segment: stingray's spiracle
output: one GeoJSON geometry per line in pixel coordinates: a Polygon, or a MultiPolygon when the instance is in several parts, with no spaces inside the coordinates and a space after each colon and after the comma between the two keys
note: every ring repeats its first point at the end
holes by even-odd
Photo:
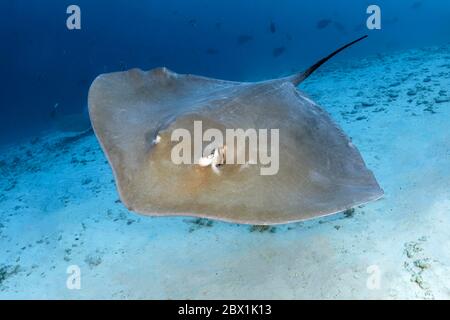
{"type": "Polygon", "coordinates": [[[219,175],[220,175],[220,171],[218,167],[224,164],[225,164],[226,159],[225,154],[226,156],[226,146],[222,146],[222,147],[215,148],[211,154],[205,157],[201,157],[198,162],[199,165],[203,167],[211,166],[213,172],[219,175]]]}

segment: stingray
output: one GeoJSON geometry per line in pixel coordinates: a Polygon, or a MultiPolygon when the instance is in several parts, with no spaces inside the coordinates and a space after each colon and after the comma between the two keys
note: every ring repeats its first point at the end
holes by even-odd
{"type": "Polygon", "coordinates": [[[304,71],[287,77],[258,82],[239,82],[222,80],[187,74],[178,74],[165,68],[158,68],[148,71],[138,69],[99,75],[91,85],[89,93],[89,113],[94,131],[112,168],[121,202],[131,211],[152,216],[192,216],[240,223],[263,225],[289,223],[337,213],[380,198],[383,193],[371,171],[367,168],[359,152],[350,140],[326,112],[296,87],[333,55],[366,37],[362,37],[342,47],[304,71]],[[222,131],[228,128],[256,128],[279,129],[279,169],[275,175],[262,175],[260,170],[265,164],[257,163],[235,164],[224,157],[214,169],[210,159],[217,159],[217,150],[193,164],[175,164],[171,157],[171,152],[178,142],[171,138],[175,129],[183,129],[192,134],[194,121],[202,121],[204,129],[215,128],[222,131]]]}

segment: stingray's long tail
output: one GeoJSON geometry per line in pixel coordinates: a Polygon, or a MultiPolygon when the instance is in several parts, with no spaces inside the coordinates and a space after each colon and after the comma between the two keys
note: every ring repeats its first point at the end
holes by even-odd
{"type": "Polygon", "coordinates": [[[288,77],[289,82],[290,81],[296,86],[306,79],[307,78],[317,69],[323,64],[340,52],[354,44],[368,37],[368,35],[366,35],[353,41],[343,46],[332,53],[326,57],[322,59],[313,65],[303,72],[301,72],[292,76],[288,77]]]}

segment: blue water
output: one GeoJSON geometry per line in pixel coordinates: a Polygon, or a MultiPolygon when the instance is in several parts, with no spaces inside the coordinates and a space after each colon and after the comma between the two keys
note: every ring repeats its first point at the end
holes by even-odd
{"type": "Polygon", "coordinates": [[[372,1],[345,0],[341,1],[323,0],[309,1],[287,0],[278,1],[258,0],[237,1],[181,0],[158,1],[154,0],[114,1],[97,0],[57,1],[29,0],[3,0],[0,5],[2,14],[1,41],[0,47],[2,82],[0,130],[0,143],[16,141],[19,137],[27,137],[50,127],[53,107],[57,104],[59,113],[79,113],[85,109],[89,85],[98,74],[137,67],[144,69],[165,66],[179,73],[192,73],[233,80],[259,80],[282,75],[304,68],[344,43],[366,33],[370,35],[369,39],[341,55],[336,59],[346,59],[408,48],[447,43],[450,32],[450,2],[446,0],[420,0],[376,1],[382,10],[382,30],[367,30],[364,25],[367,18],[366,9],[372,1]],[[66,27],[66,7],[76,3],[81,9],[81,30],[69,31],[66,27]],[[324,19],[333,20],[330,25],[322,29],[317,29],[317,22],[324,19]],[[238,38],[243,35],[253,37],[246,43],[239,45],[238,38]],[[275,48],[284,48],[279,56],[274,56],[275,48]]]}

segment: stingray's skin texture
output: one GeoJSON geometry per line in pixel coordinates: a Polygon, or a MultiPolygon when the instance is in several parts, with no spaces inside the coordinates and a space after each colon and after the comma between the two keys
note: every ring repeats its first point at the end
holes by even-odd
{"type": "Polygon", "coordinates": [[[146,72],[136,69],[128,71],[100,75],[92,84],[89,94],[89,112],[94,130],[113,169],[121,200],[131,210],[148,215],[176,215],[205,217],[233,222],[253,224],[276,224],[300,221],[343,211],[352,207],[380,198],[383,193],[373,175],[366,167],[359,153],[339,127],[333,122],[329,115],[299,91],[289,78],[253,83],[231,82],[196,76],[176,74],[163,67],[146,72]],[[240,165],[226,164],[220,168],[221,175],[217,175],[211,168],[197,165],[176,165],[171,160],[171,149],[177,142],[171,142],[172,129],[186,128],[193,134],[193,120],[203,120],[203,131],[209,127],[220,129],[279,129],[279,172],[274,175],[260,175],[260,163],[244,168],[240,165]],[[158,144],[153,143],[158,134],[162,138],[158,144]]]}

